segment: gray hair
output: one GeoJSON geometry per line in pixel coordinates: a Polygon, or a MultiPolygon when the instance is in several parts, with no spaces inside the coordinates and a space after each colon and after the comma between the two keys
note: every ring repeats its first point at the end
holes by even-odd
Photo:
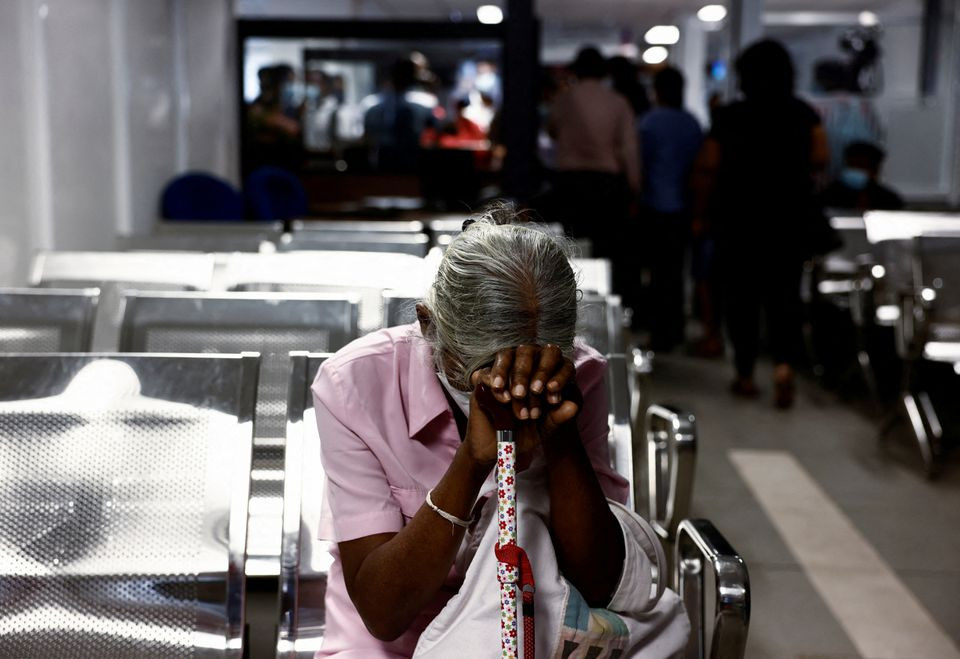
{"type": "Polygon", "coordinates": [[[427,294],[425,303],[431,314],[431,329],[425,338],[431,343],[436,364],[456,387],[469,388],[469,377],[476,370],[490,364],[499,350],[524,344],[557,345],[567,357],[572,356],[577,317],[578,294],[576,277],[569,261],[570,247],[566,239],[550,235],[543,227],[526,221],[506,205],[499,205],[479,216],[451,242],[442,259],[434,282],[427,294]]]}

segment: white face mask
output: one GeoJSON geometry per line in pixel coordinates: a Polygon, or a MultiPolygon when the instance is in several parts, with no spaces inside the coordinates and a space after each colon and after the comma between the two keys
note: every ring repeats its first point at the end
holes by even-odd
{"type": "Polygon", "coordinates": [[[437,375],[443,387],[466,416],[469,417],[470,407],[470,400],[471,392],[461,391],[453,387],[445,375],[442,371],[438,371],[437,375]]]}

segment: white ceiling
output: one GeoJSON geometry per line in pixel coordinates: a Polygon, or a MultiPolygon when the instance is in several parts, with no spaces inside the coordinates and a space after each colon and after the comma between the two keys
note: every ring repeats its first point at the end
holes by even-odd
{"type": "MultiPolygon", "coordinates": [[[[458,11],[465,21],[473,21],[477,5],[491,3],[505,7],[507,0],[322,0],[234,0],[236,14],[240,16],[283,16],[309,18],[432,19],[448,19],[458,11]]],[[[730,0],[534,0],[538,16],[553,27],[566,26],[576,29],[594,27],[631,29],[636,33],[654,24],[677,21],[692,14],[703,5],[714,2],[725,4],[730,0]]],[[[858,12],[867,9],[879,12],[915,12],[922,0],[765,0],[765,10],[772,11],[858,12]]]]}

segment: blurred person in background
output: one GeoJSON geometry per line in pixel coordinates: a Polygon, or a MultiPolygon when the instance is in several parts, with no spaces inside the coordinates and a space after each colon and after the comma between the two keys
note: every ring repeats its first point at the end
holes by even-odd
{"type": "Polygon", "coordinates": [[[418,64],[409,57],[395,60],[390,73],[390,84],[379,96],[378,102],[367,110],[364,116],[364,134],[371,166],[376,172],[396,174],[413,174],[417,172],[420,139],[425,129],[434,124],[434,116],[431,108],[407,96],[418,81],[418,64]]]}
{"type": "Polygon", "coordinates": [[[245,161],[251,171],[263,166],[275,166],[296,171],[302,159],[301,126],[300,116],[302,105],[296,105],[292,86],[295,76],[291,66],[284,64],[262,67],[258,72],[260,92],[256,99],[246,107],[245,118],[249,139],[245,161]]]}
{"type": "MultiPolygon", "coordinates": [[[[653,350],[668,351],[684,341],[684,260],[690,236],[690,178],[693,164],[701,147],[703,136],[699,122],[683,108],[684,77],[676,68],[665,67],[654,75],[655,107],[642,118],[640,125],[640,146],[642,175],[641,220],[639,225],[650,245],[651,291],[650,305],[653,312],[650,318],[651,346],[653,350]]],[[[627,241],[636,245],[642,242],[639,235],[636,240],[627,241]]]]}
{"type": "Polygon", "coordinates": [[[811,226],[821,216],[815,195],[814,181],[828,160],[826,135],[815,110],[794,95],[794,68],[787,50],[776,41],[762,40],[748,47],[735,62],[743,99],[717,110],[715,121],[696,164],[697,199],[695,224],[702,226],[708,222],[715,238],[724,293],[726,326],[733,346],[736,376],[730,388],[736,396],[757,397],[754,371],[759,352],[761,315],[765,321],[767,340],[774,362],[774,403],[783,409],[792,405],[795,391],[795,367],[803,356],[800,280],[811,226]]]}
{"type": "Polygon", "coordinates": [[[571,68],[576,80],[572,86],[555,97],[548,123],[548,131],[554,142],[555,190],[558,217],[574,237],[591,239],[594,257],[611,257],[625,230],[630,198],[639,188],[639,171],[634,111],[625,97],[604,85],[608,64],[596,47],[581,48],[571,68]]]}
{"type": "Polygon", "coordinates": [[[903,200],[895,191],[881,183],[879,179],[881,167],[886,155],[884,151],[876,145],[865,142],[853,142],[844,149],[843,158],[843,166],[837,179],[830,182],[821,195],[823,207],[861,211],[872,210],[898,210],[903,208],[903,200]]]}
{"type": "Polygon", "coordinates": [[[823,60],[815,64],[814,71],[815,84],[818,92],[811,103],[820,115],[826,134],[830,157],[826,171],[827,180],[831,180],[840,176],[843,165],[844,149],[853,142],[865,142],[882,145],[884,136],[882,126],[870,100],[861,93],[854,93],[853,73],[847,65],[837,60],[823,60]]]}
{"type": "Polygon", "coordinates": [[[650,109],[651,105],[645,88],[639,79],[638,70],[635,64],[625,57],[617,56],[609,59],[609,67],[612,89],[625,97],[632,107],[635,117],[638,121],[650,109]]]}

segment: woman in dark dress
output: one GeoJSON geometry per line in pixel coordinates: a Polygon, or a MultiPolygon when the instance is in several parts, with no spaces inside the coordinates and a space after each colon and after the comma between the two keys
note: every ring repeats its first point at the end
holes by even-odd
{"type": "Polygon", "coordinates": [[[758,394],[753,375],[760,344],[761,314],[765,321],[767,342],[774,361],[775,403],[788,408],[793,402],[795,365],[802,356],[802,310],[799,287],[810,224],[816,219],[815,179],[828,160],[826,137],[815,110],[794,95],[794,69],[788,52],[777,42],[765,39],[750,46],[738,58],[736,66],[743,98],[718,110],[697,165],[698,220],[694,227],[708,225],[715,239],[724,294],[727,331],[734,350],[736,377],[731,388],[735,394],[753,398],[758,394]]]}

